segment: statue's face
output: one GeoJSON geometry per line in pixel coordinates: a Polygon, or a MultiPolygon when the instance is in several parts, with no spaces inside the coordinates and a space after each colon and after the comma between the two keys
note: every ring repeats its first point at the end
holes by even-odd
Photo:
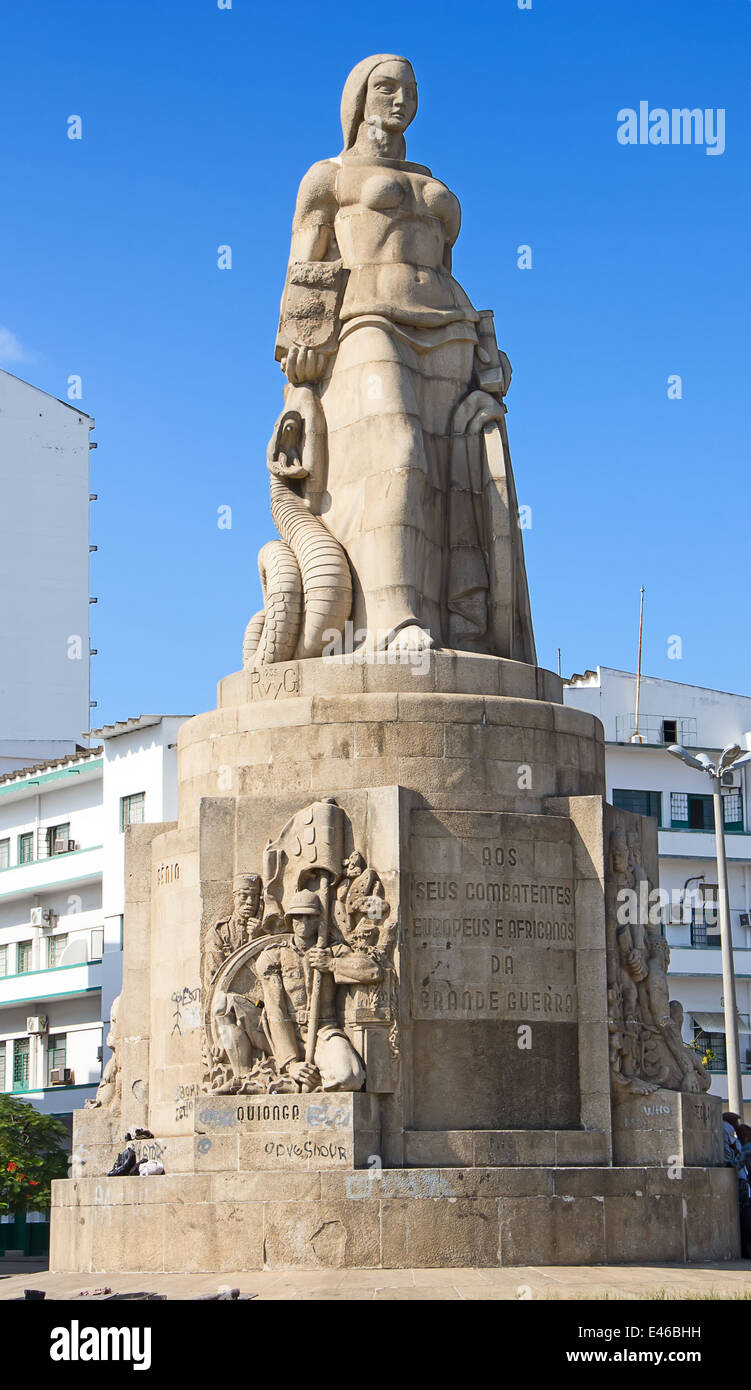
{"type": "Polygon", "coordinates": [[[621,874],[626,872],[628,868],[628,856],[625,847],[615,845],[613,849],[613,865],[615,873],[621,874]]]}
{"type": "Polygon", "coordinates": [[[314,914],[302,914],[292,916],[292,929],[295,942],[302,949],[307,949],[316,943],[318,932],[318,917],[314,914]]]}
{"type": "Polygon", "coordinates": [[[380,65],[372,72],[368,81],[364,113],[367,122],[390,133],[403,133],[412,122],[417,110],[417,90],[413,72],[408,64],[400,62],[388,62],[380,65]]]}

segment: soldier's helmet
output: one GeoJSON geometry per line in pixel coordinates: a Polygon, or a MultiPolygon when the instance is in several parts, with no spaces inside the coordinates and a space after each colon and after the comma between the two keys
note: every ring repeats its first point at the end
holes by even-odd
{"type": "Polygon", "coordinates": [[[322,906],[319,896],[310,890],[301,890],[292,899],[287,909],[287,916],[292,917],[304,915],[322,915],[322,906]]]}

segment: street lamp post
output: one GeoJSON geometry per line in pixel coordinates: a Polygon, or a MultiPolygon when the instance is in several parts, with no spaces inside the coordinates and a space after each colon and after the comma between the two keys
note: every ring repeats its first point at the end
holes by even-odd
{"type": "Polygon", "coordinates": [[[695,756],[678,744],[668,747],[668,752],[689,766],[706,773],[712,780],[712,785],[718,882],[718,901],[721,945],[729,1110],[743,1118],[743,1097],[733,952],[721,787],[723,773],[731,767],[738,767],[751,761],[751,751],[743,753],[738,745],[728,745],[714,764],[705,752],[695,756]]]}

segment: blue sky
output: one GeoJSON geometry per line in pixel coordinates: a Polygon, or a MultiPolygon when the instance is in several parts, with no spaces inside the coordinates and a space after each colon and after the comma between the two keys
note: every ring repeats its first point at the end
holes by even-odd
{"type": "Polygon", "coordinates": [[[751,5],[748,0],[536,0],[524,11],[512,0],[477,0],[470,6],[404,3],[263,6],[242,0],[221,11],[214,0],[174,3],[30,0],[3,10],[0,100],[4,215],[0,221],[0,365],[60,397],[72,372],[83,377],[82,408],[97,418],[93,455],[92,564],[95,723],[149,711],[197,711],[215,704],[215,680],[239,666],[244,623],[260,605],[256,552],[271,535],[264,448],[281,405],[282,379],[273,348],[297,184],[312,161],[340,151],[339,102],[343,80],[356,61],[374,51],[404,52],[416,66],[421,105],[408,137],[408,156],[429,166],[462,199],[464,223],[454,257],[454,272],[478,308],[494,308],[499,337],[514,366],[508,421],[519,500],[533,510],[525,541],[539,661],[552,668],[560,645],[564,674],[598,664],[634,669],[640,584],[646,584],[645,668],[650,674],[747,693],[751,690],[751,650],[748,634],[748,273],[751,5]],[[619,145],[616,113],[645,99],[654,107],[724,108],[727,146],[719,157],[698,146],[619,145]],[[217,246],[232,245],[232,271],[217,269],[217,246]],[[532,246],[532,270],[517,268],[517,246],[532,246]],[[82,140],[67,139],[67,117],[82,117],[82,140]],[[682,400],[668,400],[668,377],[682,376],[682,400]],[[218,508],[232,507],[232,530],[218,528],[218,508]],[[668,658],[668,638],[682,638],[682,660],[668,658]]]}

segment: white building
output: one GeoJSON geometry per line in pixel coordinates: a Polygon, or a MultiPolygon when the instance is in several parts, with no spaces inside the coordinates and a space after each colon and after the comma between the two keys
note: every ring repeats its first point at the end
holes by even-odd
{"type": "Polygon", "coordinates": [[[89,559],[89,449],[94,422],[84,413],[0,369],[0,494],[7,521],[0,550],[0,589],[4,597],[0,613],[0,774],[77,751],[90,724],[89,559]]]}
{"type": "MultiPolygon", "coordinates": [[[[672,742],[716,756],[730,742],[751,749],[751,698],[645,676],[641,682],[639,730],[643,743],[629,743],[635,731],[635,675],[601,667],[572,677],[564,688],[565,703],[593,713],[602,721],[605,729],[607,796],[614,805],[657,818],[661,885],[671,896],[665,912],[665,933],[671,949],[670,977],[675,981],[673,992],[685,1008],[684,1038],[710,1046],[711,1092],[727,1098],[720,942],[716,908],[717,877],[710,778],[686,766],[666,751],[672,742]]],[[[738,1003],[744,1100],[747,1118],[751,1111],[751,828],[749,817],[749,767],[735,770],[723,789],[731,916],[738,1003]]]]}
{"type": "Polygon", "coordinates": [[[108,1054],[105,1043],[112,1000],[119,992],[122,970],[124,829],[128,824],[175,819],[177,787],[176,742],[182,716],[145,716],[97,730],[103,746],[0,776],[0,1089],[31,1100],[40,1111],[67,1117],[94,1095],[108,1054]]]}

